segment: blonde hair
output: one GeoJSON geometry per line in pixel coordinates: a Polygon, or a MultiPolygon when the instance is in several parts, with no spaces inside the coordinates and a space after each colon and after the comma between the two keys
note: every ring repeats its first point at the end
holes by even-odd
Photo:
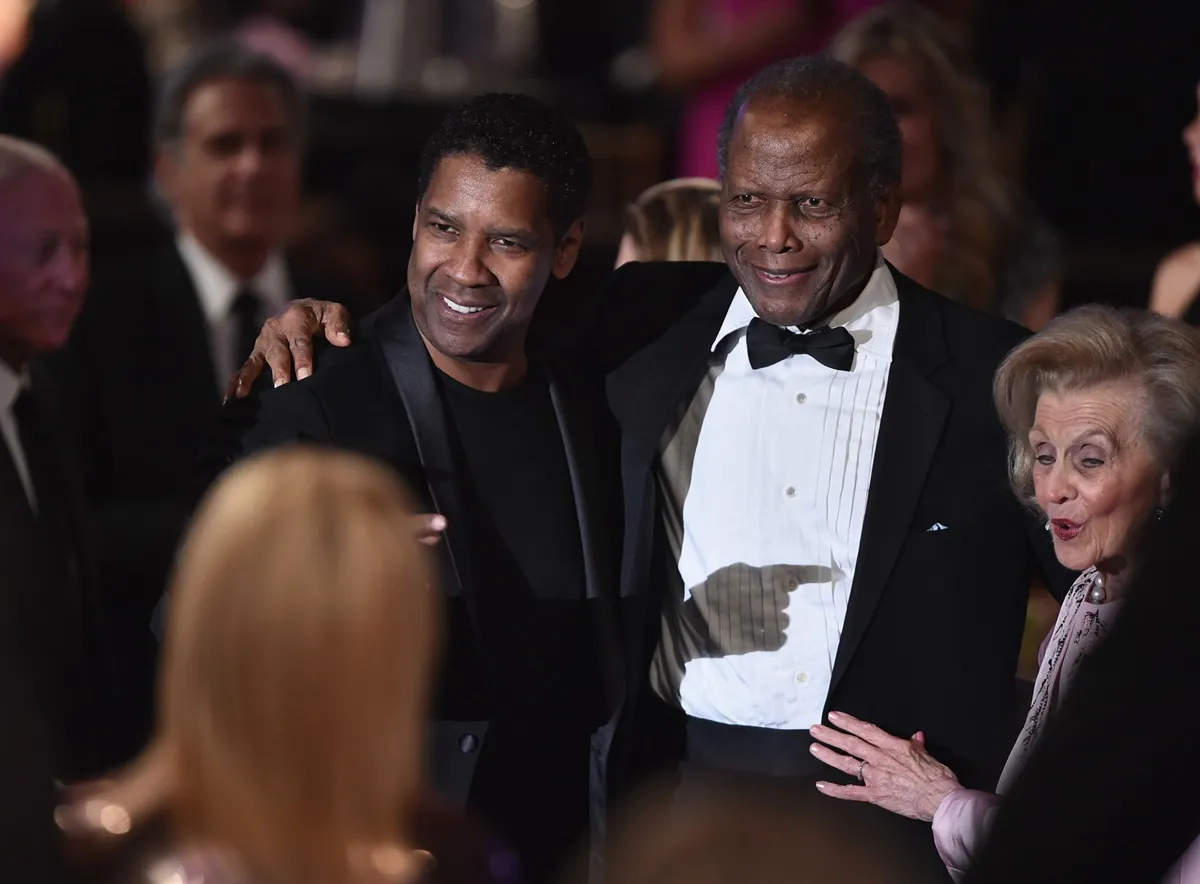
{"type": "Polygon", "coordinates": [[[627,208],[625,232],[637,247],[640,261],[722,261],[718,219],[721,185],[717,181],[705,178],[680,178],[661,182],[647,189],[627,208]]]}
{"type": "Polygon", "coordinates": [[[1061,314],[1009,353],[997,370],[993,389],[995,405],[1009,438],[1010,477],[1015,493],[1027,504],[1034,505],[1033,470],[1035,455],[1028,438],[1041,394],[1085,391],[1102,385],[1128,383],[1139,391],[1142,409],[1136,424],[1165,474],[1176,465],[1185,441],[1200,424],[1200,332],[1182,321],[1139,310],[1119,310],[1106,306],[1088,305],[1061,314]]]}
{"type": "Polygon", "coordinates": [[[934,197],[947,220],[946,241],[932,280],[934,289],[978,309],[993,311],[997,305],[1002,252],[1016,224],[1016,211],[1010,190],[996,160],[994,135],[990,124],[987,90],[973,72],[967,52],[954,33],[930,10],[902,1],[874,7],[849,23],[834,39],[829,53],[852,67],[878,58],[895,58],[914,65],[933,102],[940,157],[939,183],[934,197]]]}
{"type": "Polygon", "coordinates": [[[225,475],[202,505],[179,557],[173,581],[160,683],[160,708],[156,740],[115,794],[137,817],[164,803],[181,841],[231,850],[253,875],[275,880],[336,884],[357,878],[350,854],[401,840],[401,820],[419,788],[421,748],[438,609],[424,555],[412,533],[410,498],[389,470],[353,455],[297,447],[248,460],[225,475]]]}

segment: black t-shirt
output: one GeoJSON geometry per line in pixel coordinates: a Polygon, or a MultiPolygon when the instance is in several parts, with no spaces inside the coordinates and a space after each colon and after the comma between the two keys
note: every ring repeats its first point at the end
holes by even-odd
{"type": "Polygon", "coordinates": [[[595,636],[586,595],[581,542],[566,454],[545,374],[534,368],[516,388],[488,393],[469,388],[444,375],[439,375],[471,520],[469,541],[475,609],[485,651],[486,671],[480,673],[465,603],[456,600],[451,604],[450,656],[442,714],[454,718],[490,718],[492,722],[473,781],[472,802],[530,860],[529,852],[566,846],[560,842],[582,835],[586,821],[590,732],[601,722],[601,707],[595,636]],[[473,655],[476,666],[464,664],[473,655]]]}

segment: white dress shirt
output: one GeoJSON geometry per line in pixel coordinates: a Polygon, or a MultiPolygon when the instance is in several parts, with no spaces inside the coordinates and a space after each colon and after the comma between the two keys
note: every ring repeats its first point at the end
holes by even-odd
{"type": "Polygon", "coordinates": [[[207,323],[211,351],[219,392],[224,393],[226,382],[241,366],[234,352],[237,340],[237,323],[232,308],[238,293],[247,288],[262,297],[264,318],[284,309],[290,300],[291,290],[285,264],[280,254],[273,254],[256,277],[249,280],[241,280],[227,268],[189,233],[182,231],[177,240],[177,247],[192,280],[207,323]]]}
{"type": "Polygon", "coordinates": [[[755,313],[742,291],[737,291],[714,343],[707,402],[703,384],[682,423],[665,437],[658,479],[666,494],[667,532],[676,551],[684,597],[665,607],[663,633],[652,676],[657,692],[692,716],[726,724],[801,730],[821,721],[857,563],[862,527],[899,313],[897,290],[889,270],[881,258],[861,296],[829,322],[850,331],[857,345],[851,371],[831,369],[805,354],[754,371],[748,361],[745,332],[755,313]]]}
{"type": "Polygon", "coordinates": [[[21,443],[19,429],[13,412],[13,408],[22,391],[28,386],[27,374],[14,372],[7,363],[0,361],[0,432],[24,487],[31,506],[36,510],[36,497],[32,480],[24,450],[21,443]]]}

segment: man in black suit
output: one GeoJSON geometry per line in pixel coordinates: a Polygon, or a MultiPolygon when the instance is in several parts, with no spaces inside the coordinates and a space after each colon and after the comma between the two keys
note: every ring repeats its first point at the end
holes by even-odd
{"type": "MultiPolygon", "coordinates": [[[[610,375],[607,390],[621,430],[624,495],[623,595],[647,597],[648,640],[631,671],[650,672],[651,694],[640,699],[682,715],[686,741],[684,784],[762,782],[816,798],[815,782],[841,776],[812,757],[809,729],[842,710],[907,736],[923,730],[930,751],[973,784],[989,785],[1004,748],[1030,575],[1039,569],[1060,592],[1069,585],[1040,529],[1012,495],[1005,476],[1005,437],[990,403],[993,370],[1025,331],[942,299],[894,271],[878,254],[893,232],[898,210],[899,134],[884,96],[860,76],[829,60],[807,58],[774,65],[744,85],[727,115],[719,149],[725,198],[720,227],[728,269],[713,270],[710,288],[668,331],[610,375]]],[[[923,849],[932,871],[939,868],[927,827],[908,820],[886,820],[874,808],[828,806],[923,849]]],[[[665,267],[639,270],[641,287],[669,288],[673,272],[665,267]]]]}
{"type": "MultiPolygon", "coordinates": [[[[856,72],[826,58],[803,58],[771,66],[745,85],[728,113],[720,148],[724,195],[721,228],[726,264],[631,264],[614,274],[589,323],[592,369],[615,367],[607,381],[608,400],[620,426],[624,505],[621,595],[627,625],[627,695],[609,767],[631,777],[651,764],[647,751],[665,744],[647,735],[670,726],[683,738],[684,787],[762,786],[795,799],[821,801],[814,782],[836,776],[810,754],[809,728],[842,710],[904,735],[923,731],[930,750],[974,785],[993,781],[1004,750],[1030,575],[1039,569],[1060,594],[1069,584],[1043,534],[1007,488],[1004,435],[991,404],[991,376],[1002,357],[1026,332],[933,294],[889,268],[878,252],[891,235],[898,215],[899,134],[885,96],[856,72]]],[[[928,829],[867,807],[827,802],[824,807],[914,846],[938,870],[928,829]]],[[[271,325],[250,371],[270,360],[276,378],[291,369],[279,356],[289,337],[305,340],[318,326],[316,309],[304,304],[271,325]]],[[[323,320],[338,328],[336,314],[321,306],[323,320]]]]}
{"type": "Polygon", "coordinates": [[[99,275],[71,343],[80,379],[81,435],[89,497],[96,526],[107,612],[120,635],[129,695],[120,716],[126,725],[127,752],[135,753],[149,732],[156,646],[148,626],[154,604],[162,593],[175,549],[196,497],[195,463],[207,433],[219,411],[228,378],[250,351],[260,323],[295,297],[331,291],[294,273],[282,253],[287,226],[297,211],[305,100],[294,78],[274,60],[232,44],[218,43],[201,47],[168,76],[159,97],[153,128],[157,190],[170,210],[176,234],[172,242],[99,275]]]}
{"type": "Polygon", "coordinates": [[[607,608],[615,592],[613,509],[603,503],[616,475],[592,455],[606,431],[600,385],[565,367],[571,355],[526,351],[526,333],[547,281],[567,276],[580,249],[591,164],[581,136],[569,122],[535,98],[483,95],[450,114],[427,144],[421,161],[407,289],[362,323],[353,348],[331,352],[319,376],[263,394],[257,422],[244,438],[243,452],[300,441],[331,444],[368,454],[391,464],[447,523],[442,550],[448,636],[429,747],[432,782],[445,797],[468,804],[516,848],[532,881],[545,881],[587,831],[593,752],[601,765],[616,681],[600,668],[602,657],[615,661],[615,617],[607,608]]]}
{"type": "Polygon", "coordinates": [[[2,880],[62,880],[63,868],[51,816],[55,795],[52,781],[97,775],[110,760],[103,724],[110,681],[103,634],[98,627],[79,490],[70,450],[60,433],[64,421],[61,379],[47,359],[64,344],[82,304],[87,284],[87,222],[75,181],[54,156],[27,142],[0,136],[0,563],[0,706],[4,711],[4,726],[0,730],[0,778],[12,812],[6,815],[2,880]]]}

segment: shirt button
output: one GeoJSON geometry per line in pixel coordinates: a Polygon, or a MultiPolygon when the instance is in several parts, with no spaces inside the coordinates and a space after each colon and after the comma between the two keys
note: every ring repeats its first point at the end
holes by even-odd
{"type": "Polygon", "coordinates": [[[797,673],[795,677],[797,682],[802,684],[806,683],[808,679],[806,673],[802,672],[797,673]]]}
{"type": "Polygon", "coordinates": [[[803,393],[796,393],[795,400],[797,403],[802,405],[806,403],[808,397],[803,393]]]}
{"type": "Polygon", "coordinates": [[[785,495],[789,498],[794,498],[796,495],[796,489],[792,486],[788,486],[785,490],[785,495]]]}

